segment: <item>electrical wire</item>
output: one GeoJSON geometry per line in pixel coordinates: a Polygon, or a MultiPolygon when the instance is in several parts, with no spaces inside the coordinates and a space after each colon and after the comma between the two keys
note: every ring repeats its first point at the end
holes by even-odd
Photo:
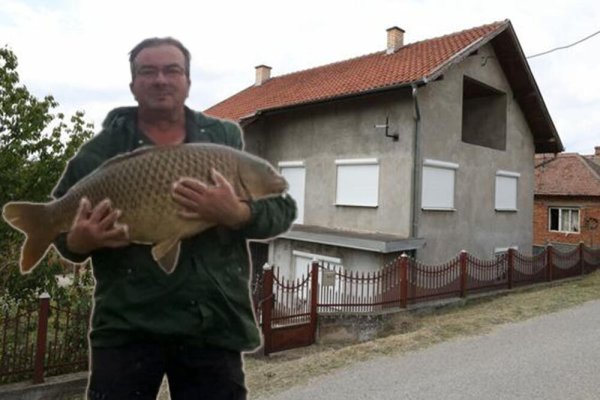
{"type": "Polygon", "coordinates": [[[600,30],[599,30],[586,37],[568,45],[559,47],[540,53],[525,57],[528,59],[532,58],[551,53],[555,51],[565,49],[574,46],[591,38],[596,35],[600,34],[600,30]]]}

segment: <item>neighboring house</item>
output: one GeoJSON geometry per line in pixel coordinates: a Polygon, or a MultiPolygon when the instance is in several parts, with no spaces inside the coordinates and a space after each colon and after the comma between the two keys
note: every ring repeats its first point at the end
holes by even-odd
{"type": "Polygon", "coordinates": [[[376,270],[405,252],[428,264],[448,261],[463,249],[480,258],[489,259],[497,252],[512,246],[530,254],[532,245],[534,153],[561,153],[563,147],[510,22],[506,20],[433,39],[404,44],[404,31],[396,27],[387,30],[387,49],[352,59],[275,77],[270,76],[271,68],[263,65],[256,67],[256,83],[205,111],[210,115],[237,120],[245,130],[246,149],[274,163],[289,180],[292,194],[298,202],[299,216],[292,230],[269,245],[268,260],[286,270],[286,275],[300,276],[311,259],[315,258],[353,270],[376,270]]]}
{"type": "Polygon", "coordinates": [[[539,154],[535,156],[535,180],[534,233],[534,245],[538,248],[550,243],[560,249],[565,250],[582,242],[589,247],[600,247],[600,146],[596,146],[594,155],[581,155],[576,153],[550,154],[539,154]]]}

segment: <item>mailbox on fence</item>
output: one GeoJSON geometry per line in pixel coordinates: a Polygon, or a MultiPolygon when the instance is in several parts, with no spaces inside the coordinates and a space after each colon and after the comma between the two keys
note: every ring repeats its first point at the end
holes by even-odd
{"type": "Polygon", "coordinates": [[[331,287],[335,285],[335,278],[336,274],[334,270],[324,269],[323,268],[322,273],[321,282],[322,286],[329,287],[331,287]]]}

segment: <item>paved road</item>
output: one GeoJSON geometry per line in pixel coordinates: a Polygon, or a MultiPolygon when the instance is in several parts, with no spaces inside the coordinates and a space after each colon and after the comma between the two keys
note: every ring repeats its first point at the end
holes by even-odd
{"type": "Polygon", "coordinates": [[[559,400],[600,400],[600,301],[594,301],[572,309],[515,324],[504,325],[490,334],[439,344],[424,350],[395,357],[384,358],[354,365],[327,376],[315,379],[307,384],[280,394],[271,400],[342,400],[356,399],[399,400],[483,400],[487,399],[502,400],[559,400]]]}

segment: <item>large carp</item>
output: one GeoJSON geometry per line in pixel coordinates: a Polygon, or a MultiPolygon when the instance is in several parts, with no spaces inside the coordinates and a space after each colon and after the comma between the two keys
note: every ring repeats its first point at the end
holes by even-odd
{"type": "Polygon", "coordinates": [[[25,234],[26,238],[21,250],[20,266],[23,273],[30,272],[41,260],[59,234],[69,230],[78,209],[80,198],[87,197],[94,206],[104,199],[109,198],[113,208],[123,211],[118,222],[128,226],[130,240],[135,243],[152,244],[152,256],[167,273],[171,273],[177,264],[181,239],[194,235],[216,225],[208,221],[184,219],[178,215],[179,206],[173,201],[171,193],[173,184],[182,177],[189,177],[211,184],[211,169],[217,170],[230,182],[240,199],[249,200],[284,194],[288,184],[269,163],[262,159],[232,148],[215,144],[196,143],[179,145],[146,147],[111,158],[76,184],[61,198],[48,203],[8,202],[3,209],[3,217],[12,226],[25,234]]]}

